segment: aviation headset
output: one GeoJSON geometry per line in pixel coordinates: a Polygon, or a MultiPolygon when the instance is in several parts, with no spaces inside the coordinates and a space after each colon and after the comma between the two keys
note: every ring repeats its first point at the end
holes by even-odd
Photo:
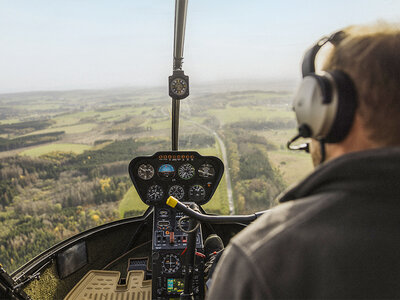
{"type": "Polygon", "coordinates": [[[318,139],[321,143],[321,149],[324,150],[323,143],[336,143],[342,141],[347,135],[352,125],[357,105],[357,95],[354,84],[351,79],[345,72],[338,70],[330,70],[319,73],[315,73],[315,59],[322,46],[329,42],[335,46],[345,37],[344,31],[339,31],[329,37],[325,37],[320,40],[305,53],[302,64],[302,73],[303,79],[297,92],[294,98],[293,106],[296,116],[298,124],[298,135],[288,142],[288,148],[292,150],[304,150],[308,151],[308,145],[289,146],[300,137],[318,139]]]}

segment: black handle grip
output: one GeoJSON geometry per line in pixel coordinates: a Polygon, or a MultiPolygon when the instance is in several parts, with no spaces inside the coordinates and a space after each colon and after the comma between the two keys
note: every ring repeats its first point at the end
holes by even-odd
{"type": "Polygon", "coordinates": [[[263,214],[268,211],[268,210],[248,215],[238,215],[224,216],[216,215],[218,216],[210,215],[206,215],[195,211],[185,205],[175,198],[171,196],[167,199],[166,204],[182,212],[188,216],[205,223],[218,224],[224,224],[237,222],[240,223],[248,223],[255,220],[263,214]]]}

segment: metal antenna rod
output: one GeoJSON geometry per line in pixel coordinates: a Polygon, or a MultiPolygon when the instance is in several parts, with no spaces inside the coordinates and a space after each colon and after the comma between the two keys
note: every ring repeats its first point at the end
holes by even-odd
{"type": "MultiPolygon", "coordinates": [[[[174,48],[173,71],[182,70],[183,56],[184,42],[185,34],[186,20],[188,0],[176,0],[175,5],[175,19],[174,44],[174,48]]],[[[179,122],[180,100],[172,98],[172,150],[174,151],[178,150],[179,140],[179,122]]]]}

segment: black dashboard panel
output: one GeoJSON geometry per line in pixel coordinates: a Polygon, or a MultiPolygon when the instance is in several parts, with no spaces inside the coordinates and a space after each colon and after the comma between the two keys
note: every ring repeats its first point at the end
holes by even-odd
{"type": "Polygon", "coordinates": [[[147,156],[137,157],[130,162],[129,167],[129,173],[132,181],[142,201],[148,205],[157,205],[165,203],[166,199],[171,195],[183,202],[194,202],[200,205],[207,203],[213,195],[222,177],[224,171],[224,167],[222,162],[219,158],[211,156],[202,156],[198,153],[193,151],[165,151],[158,152],[151,156],[147,156]]]}
{"type": "MultiPolygon", "coordinates": [[[[188,151],[162,151],[150,156],[137,157],[129,163],[129,173],[132,181],[142,201],[148,205],[154,206],[152,257],[152,299],[177,299],[184,288],[184,278],[186,271],[185,261],[188,238],[188,219],[184,214],[166,205],[166,200],[171,195],[188,205],[195,204],[201,205],[207,203],[213,195],[222,177],[224,170],[223,162],[218,158],[210,156],[201,156],[198,152],[188,151]]],[[[204,299],[204,249],[201,225],[196,231],[195,256],[192,287],[195,299],[204,299]]]]}

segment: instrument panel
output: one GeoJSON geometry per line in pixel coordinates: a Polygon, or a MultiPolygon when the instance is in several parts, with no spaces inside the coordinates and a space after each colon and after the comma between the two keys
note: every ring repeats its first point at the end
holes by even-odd
{"type": "MultiPolygon", "coordinates": [[[[213,195],[222,177],[224,169],[223,163],[219,158],[210,156],[203,156],[196,152],[190,151],[162,151],[150,156],[135,157],[129,164],[129,173],[132,181],[142,201],[150,206],[154,206],[152,249],[152,299],[163,299],[178,298],[184,287],[184,277],[186,272],[185,261],[188,238],[189,220],[183,213],[165,205],[168,196],[173,196],[187,205],[196,204],[201,205],[207,203],[213,195]]],[[[196,251],[193,275],[193,291],[195,298],[204,298],[204,250],[201,225],[197,230],[195,244],[196,251]]]]}
{"type": "Polygon", "coordinates": [[[154,205],[163,204],[169,196],[173,196],[179,200],[185,202],[194,202],[201,205],[206,203],[210,200],[216,189],[222,177],[224,169],[223,163],[219,158],[211,156],[202,156],[198,153],[193,151],[165,151],[158,152],[151,156],[147,156],[137,157],[130,162],[129,167],[129,173],[132,181],[142,201],[150,206],[154,205]]]}

